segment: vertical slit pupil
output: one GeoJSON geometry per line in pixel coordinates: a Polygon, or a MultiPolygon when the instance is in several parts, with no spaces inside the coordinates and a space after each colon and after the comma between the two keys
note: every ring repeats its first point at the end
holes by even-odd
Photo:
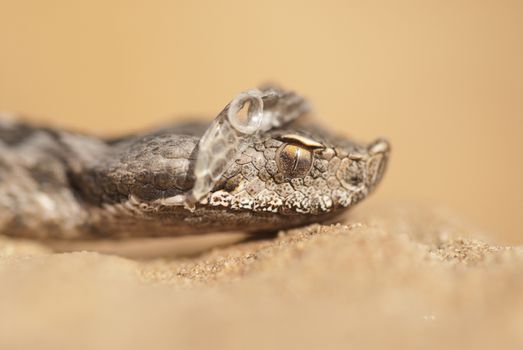
{"type": "Polygon", "coordinates": [[[277,163],[280,170],[284,175],[291,177],[302,177],[306,175],[309,171],[312,164],[312,154],[309,150],[294,144],[286,144],[281,150],[278,155],[277,163]]]}

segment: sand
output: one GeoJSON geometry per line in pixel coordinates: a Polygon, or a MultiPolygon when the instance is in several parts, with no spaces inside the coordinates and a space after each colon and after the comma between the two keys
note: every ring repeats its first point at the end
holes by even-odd
{"type": "Polygon", "coordinates": [[[41,243],[0,238],[0,349],[80,349],[97,348],[120,349],[336,349],[400,348],[405,349],[523,349],[523,248],[502,246],[491,243],[479,232],[444,210],[427,206],[390,203],[374,203],[355,210],[340,224],[311,226],[279,233],[277,237],[245,242],[204,245],[203,251],[189,250],[192,256],[180,257],[127,258],[94,252],[57,253],[41,243]]]}

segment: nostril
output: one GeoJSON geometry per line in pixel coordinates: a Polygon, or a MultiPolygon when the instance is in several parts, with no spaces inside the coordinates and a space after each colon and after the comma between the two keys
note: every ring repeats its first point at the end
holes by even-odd
{"type": "Polygon", "coordinates": [[[388,154],[390,151],[390,145],[388,141],[384,139],[377,139],[368,146],[368,151],[371,156],[381,154],[388,154]]]}

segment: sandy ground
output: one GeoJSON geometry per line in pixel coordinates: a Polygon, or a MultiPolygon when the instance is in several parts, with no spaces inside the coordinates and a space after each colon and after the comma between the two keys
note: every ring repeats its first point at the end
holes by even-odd
{"type": "Polygon", "coordinates": [[[202,253],[189,249],[191,257],[164,257],[133,259],[92,252],[54,253],[48,246],[0,238],[0,349],[76,349],[99,348],[122,349],[273,349],[317,349],[332,348],[355,349],[381,348],[450,349],[523,349],[523,248],[498,246],[479,239],[480,235],[443,210],[420,206],[387,204],[372,204],[356,210],[341,224],[330,226],[316,225],[281,233],[275,238],[212,247],[216,242],[204,247],[202,253]]]}

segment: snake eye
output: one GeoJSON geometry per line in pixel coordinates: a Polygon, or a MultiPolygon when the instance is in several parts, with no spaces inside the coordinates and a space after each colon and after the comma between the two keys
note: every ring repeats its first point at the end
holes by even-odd
{"type": "Polygon", "coordinates": [[[315,141],[299,135],[290,134],[286,135],[282,135],[279,139],[289,142],[280,147],[276,155],[278,168],[281,173],[289,177],[303,177],[307,175],[312,165],[313,155],[314,149],[324,148],[323,145],[315,141]]]}
{"type": "Polygon", "coordinates": [[[276,156],[277,160],[277,164],[280,172],[289,177],[304,177],[310,170],[312,163],[312,154],[311,150],[302,147],[298,145],[290,144],[284,144],[278,151],[276,156]]]}

